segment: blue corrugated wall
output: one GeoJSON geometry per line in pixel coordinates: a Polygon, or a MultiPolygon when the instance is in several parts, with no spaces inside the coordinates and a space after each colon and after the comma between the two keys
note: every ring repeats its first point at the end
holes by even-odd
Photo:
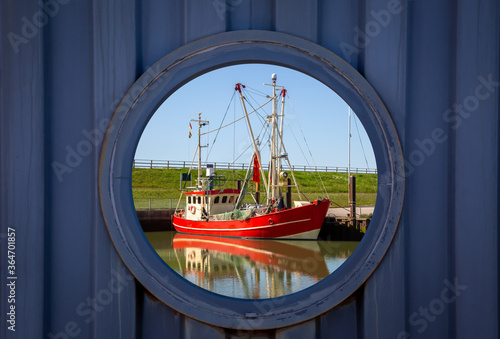
{"type": "Polygon", "coordinates": [[[499,155],[500,8],[498,1],[350,0],[177,0],[111,1],[51,0],[42,2],[22,0],[0,2],[0,157],[1,283],[0,288],[1,338],[238,338],[248,336],[259,338],[498,338],[499,317],[499,155]],[[128,272],[112,243],[101,213],[98,176],[103,136],[120,101],[138,77],[163,56],[188,43],[213,34],[237,30],[267,30],[290,34],[314,42],[339,55],[361,73],[379,94],[391,116],[400,139],[406,163],[405,202],[399,226],[387,254],[368,280],[349,299],[316,318],[284,328],[247,331],[220,329],[178,313],[149,294],[128,272]],[[9,294],[7,262],[8,227],[16,229],[16,332],[8,330],[9,294]]]}

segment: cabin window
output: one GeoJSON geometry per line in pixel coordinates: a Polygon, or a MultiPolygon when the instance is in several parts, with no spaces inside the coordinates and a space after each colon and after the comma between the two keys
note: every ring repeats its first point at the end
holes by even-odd
{"type": "Polygon", "coordinates": [[[201,197],[198,197],[198,204],[201,204],[201,197]]]}
{"type": "Polygon", "coordinates": [[[222,203],[226,203],[227,201],[227,196],[223,196],[222,201],[222,203]]]}
{"type": "Polygon", "coordinates": [[[229,200],[229,203],[234,203],[234,196],[231,196],[229,200]]]}
{"type": "Polygon", "coordinates": [[[191,204],[191,198],[190,195],[187,199],[188,204],[191,204]]]}
{"type": "Polygon", "coordinates": [[[214,205],[215,204],[219,203],[219,197],[217,197],[219,196],[215,197],[214,201],[214,205]]]}

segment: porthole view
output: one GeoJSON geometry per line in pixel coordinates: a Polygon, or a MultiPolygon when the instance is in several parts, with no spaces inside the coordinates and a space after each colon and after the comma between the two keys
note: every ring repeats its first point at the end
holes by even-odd
{"type": "Polygon", "coordinates": [[[133,165],[132,186],[134,202],[138,218],[147,238],[160,257],[177,273],[192,283],[215,293],[237,298],[253,299],[274,298],[302,290],[325,278],[343,264],[356,248],[368,228],[375,204],[377,189],[377,172],[371,144],[360,122],[345,102],[330,89],[307,75],[287,68],[258,64],[227,67],[207,73],[191,81],[179,89],[158,108],[145,129],[138,144],[133,165]]]}

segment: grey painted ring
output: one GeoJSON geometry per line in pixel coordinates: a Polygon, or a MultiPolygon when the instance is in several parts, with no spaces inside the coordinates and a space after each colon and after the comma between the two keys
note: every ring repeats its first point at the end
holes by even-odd
{"type": "Polygon", "coordinates": [[[103,215],[112,240],[121,257],[134,276],[156,297],[174,309],[200,321],[222,327],[252,330],[287,326],[313,318],[342,302],[365,282],[383,258],[396,231],[401,213],[404,191],[403,155],[396,131],[389,114],[378,95],[366,80],[351,66],[333,53],[314,43],[287,34],[264,31],[237,31],[218,34],[187,44],[164,57],[143,74],[131,88],[117,109],[108,129],[103,147],[99,172],[100,196],[103,215]],[[141,229],[134,208],[131,186],[132,162],[139,139],[150,118],[162,102],[181,86],[199,75],[218,68],[242,63],[266,63],[288,67],[310,75],[334,90],[354,109],[364,126],[372,143],[377,163],[379,185],[375,212],[368,231],[356,250],[338,270],[318,283],[302,291],[279,298],[259,300],[247,300],[230,298],[209,292],[190,283],[168,267],[152,248],[141,229]]]}

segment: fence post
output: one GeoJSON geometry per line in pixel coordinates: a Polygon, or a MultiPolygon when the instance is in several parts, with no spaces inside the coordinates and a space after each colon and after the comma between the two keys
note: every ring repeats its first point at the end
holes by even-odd
{"type": "Polygon", "coordinates": [[[154,168],[153,167],[153,160],[150,160],[150,169],[154,168]]]}
{"type": "Polygon", "coordinates": [[[169,161],[167,161],[167,169],[169,169],[169,161]]]}
{"type": "Polygon", "coordinates": [[[149,210],[151,210],[151,198],[149,198],[149,210]]]}

